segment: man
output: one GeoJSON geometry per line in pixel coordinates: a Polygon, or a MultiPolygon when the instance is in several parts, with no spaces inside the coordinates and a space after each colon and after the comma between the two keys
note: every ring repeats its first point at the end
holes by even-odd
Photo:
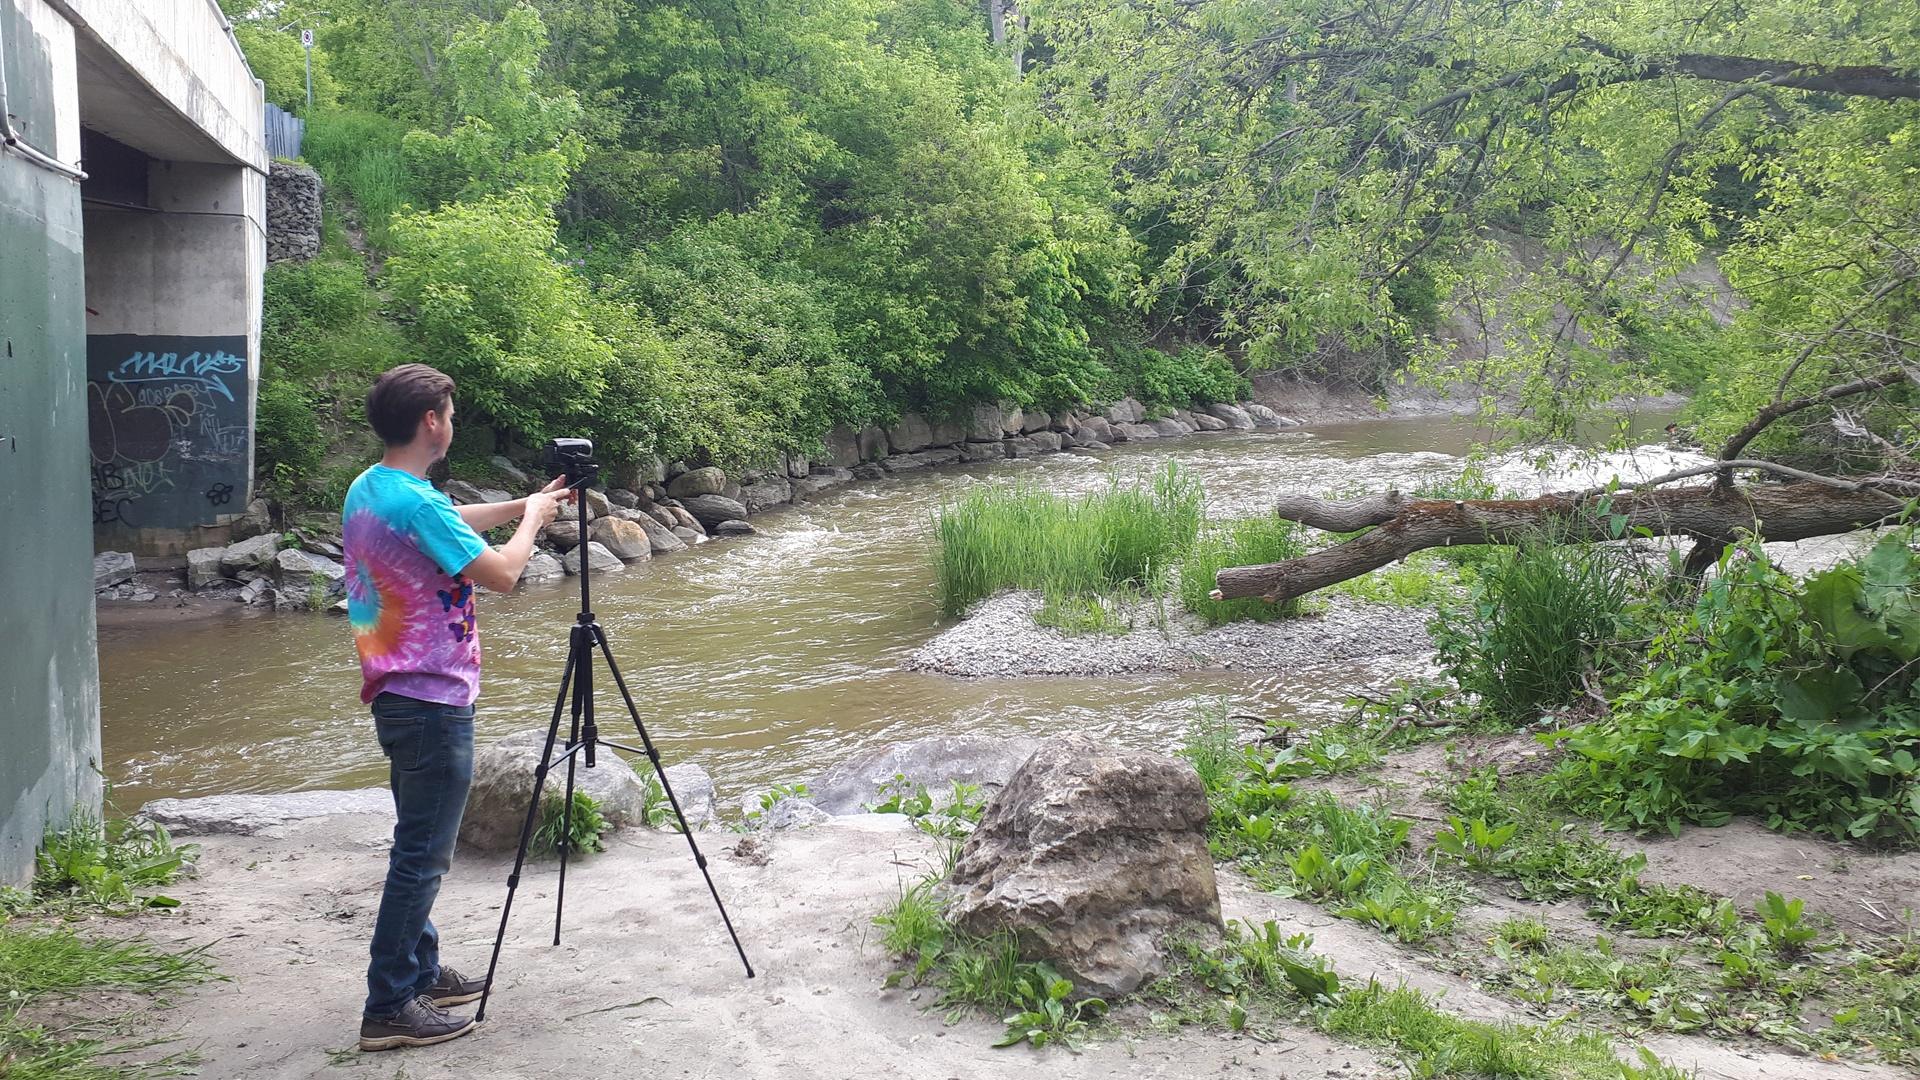
{"type": "Polygon", "coordinates": [[[363,670],[362,702],[370,702],[379,740],[388,760],[397,817],[386,880],[372,939],[360,1048],[382,1050],[444,1042],[473,1031],[473,1020],[445,1010],[480,997],[482,983],[440,963],[430,911],[450,861],[472,778],[474,700],[478,693],[480,658],[473,595],[474,584],[502,593],[512,590],[532,553],[536,536],[572,498],[561,477],[524,500],[456,507],[425,479],[429,468],[446,456],[453,437],[453,380],[429,366],[407,363],[381,375],[367,397],[367,420],[385,445],[384,457],[354,480],[345,499],[343,526],[350,620],[363,670]],[[519,518],[520,524],[509,543],[494,551],[478,533],[519,518]]]}

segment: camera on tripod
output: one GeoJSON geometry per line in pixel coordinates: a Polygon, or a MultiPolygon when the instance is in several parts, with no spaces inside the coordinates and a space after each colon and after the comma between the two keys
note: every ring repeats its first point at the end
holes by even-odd
{"type": "Polygon", "coordinates": [[[600,466],[593,460],[594,445],[591,439],[560,437],[549,440],[546,452],[546,465],[550,474],[564,474],[568,487],[578,487],[585,481],[590,481],[597,476],[600,466]]]}

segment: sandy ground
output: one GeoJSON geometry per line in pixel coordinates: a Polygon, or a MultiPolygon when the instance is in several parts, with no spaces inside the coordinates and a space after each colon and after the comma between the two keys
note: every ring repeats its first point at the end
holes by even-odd
{"type": "MultiPolygon", "coordinates": [[[[1150,1031],[1138,1009],[1119,1013],[1120,1028],[1079,1053],[991,1048],[1000,1027],[981,1018],[946,1024],[924,991],[881,989],[889,965],[870,918],[932,863],[932,843],[896,816],[859,816],[765,837],[766,861],[736,857],[732,833],[701,833],[702,846],[760,976],[746,981],[683,840],[675,834],[629,830],[570,872],[563,945],[551,947],[555,866],[538,863],[525,874],[486,1027],[474,1035],[439,1047],[361,1055],[355,1045],[365,945],[379,896],[388,824],[376,816],[342,815],[294,824],[277,837],[205,836],[199,876],[172,890],[185,904],[177,917],[134,924],[162,941],[206,943],[228,981],[186,991],[162,1020],[181,1025],[173,1049],[197,1048],[205,1077],[726,1077],[970,1079],[985,1077],[1184,1077],[1234,1074],[1360,1080],[1402,1075],[1375,1053],[1302,1029],[1271,1043],[1194,1029],[1171,1036],[1150,1031]]],[[[1493,1020],[1524,1018],[1523,1012],[1369,929],[1309,905],[1257,892],[1234,874],[1222,875],[1226,915],[1310,932],[1349,983],[1371,979],[1418,986],[1462,1014],[1493,1020]]],[[[469,972],[483,970],[509,867],[506,859],[462,857],[435,908],[446,959],[469,972]]],[[[1661,1037],[1647,1045],[1708,1080],[1796,1080],[1833,1077],[1892,1078],[1902,1073],[1687,1037],[1661,1037]]]]}

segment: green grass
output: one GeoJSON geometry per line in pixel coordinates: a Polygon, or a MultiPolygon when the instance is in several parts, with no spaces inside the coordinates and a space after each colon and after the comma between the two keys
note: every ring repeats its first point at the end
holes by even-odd
{"type": "Polygon", "coordinates": [[[405,167],[401,144],[408,126],[396,120],[352,110],[322,109],[309,118],[303,144],[303,155],[315,166],[328,186],[346,190],[361,209],[369,239],[380,247],[386,244],[388,224],[394,211],[419,201],[405,167]]]}
{"type": "Polygon", "coordinates": [[[181,1074],[192,1062],[191,1055],[169,1054],[138,1061],[131,1056],[163,1044],[164,1040],[123,1041],[123,1034],[150,1029],[150,1020],[136,1011],[113,1019],[71,1020],[65,1006],[57,1010],[63,1017],[58,1028],[50,1028],[39,1018],[44,1004],[106,991],[125,991],[151,997],[217,977],[200,949],[172,953],[143,940],[89,940],[64,927],[49,928],[0,922],[0,1075],[12,1080],[91,1080],[181,1074]]]}
{"type": "Polygon", "coordinates": [[[1211,524],[1203,531],[1179,568],[1179,591],[1183,606],[1213,626],[1240,620],[1268,621],[1291,617],[1300,612],[1299,600],[1276,604],[1257,598],[1220,601],[1209,599],[1218,571],[1228,567],[1258,565],[1291,559],[1307,553],[1301,525],[1271,515],[1211,524]]]}
{"type": "MultiPolygon", "coordinates": [[[[1177,464],[1171,463],[1147,480],[1126,484],[1112,477],[1106,490],[1074,501],[1021,486],[985,486],[971,490],[938,512],[935,524],[935,567],[941,614],[959,616],[974,603],[1008,587],[1039,591],[1067,622],[1068,599],[1109,597],[1130,590],[1156,594],[1168,569],[1191,543],[1199,528],[1202,490],[1177,464]]],[[[1081,605],[1079,618],[1086,620],[1087,608],[1081,605]]]]}

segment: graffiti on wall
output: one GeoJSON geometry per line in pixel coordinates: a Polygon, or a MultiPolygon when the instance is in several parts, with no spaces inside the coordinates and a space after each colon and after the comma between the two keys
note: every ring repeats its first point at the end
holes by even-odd
{"type": "Polygon", "coordinates": [[[92,477],[93,520],[96,527],[177,528],[211,524],[216,516],[239,512],[247,489],[249,383],[244,336],[186,337],[135,335],[89,335],[88,340],[88,406],[92,477]]]}

